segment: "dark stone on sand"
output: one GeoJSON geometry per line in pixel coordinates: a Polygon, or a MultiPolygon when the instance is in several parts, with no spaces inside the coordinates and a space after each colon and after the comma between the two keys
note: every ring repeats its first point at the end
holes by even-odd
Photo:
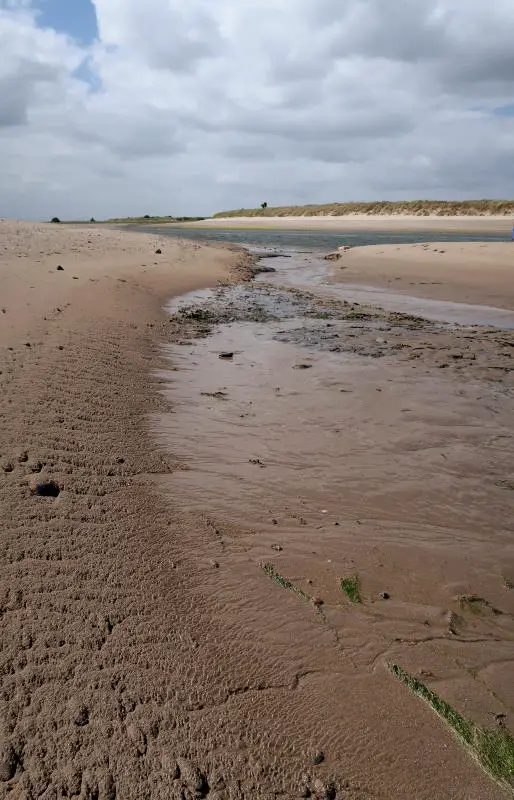
{"type": "Polygon", "coordinates": [[[380,598],[384,600],[386,600],[390,599],[390,597],[389,593],[385,592],[380,592],[379,595],[380,598]]]}
{"type": "Polygon", "coordinates": [[[293,367],[293,369],[302,370],[304,370],[312,368],[312,365],[310,364],[298,364],[293,367]]]}
{"type": "Polygon", "coordinates": [[[2,468],[5,473],[9,473],[13,472],[14,468],[14,464],[10,461],[6,461],[2,463],[2,468]]]}
{"type": "Polygon", "coordinates": [[[312,759],[312,763],[315,765],[319,765],[324,762],[325,758],[323,751],[317,751],[314,755],[312,759]]]}
{"type": "Polygon", "coordinates": [[[219,353],[219,358],[223,360],[228,360],[233,359],[234,353],[232,352],[223,352],[219,353]]]}
{"type": "Polygon", "coordinates": [[[56,268],[57,271],[64,271],[64,268],[60,265],[59,264],[56,268]]]}
{"type": "Polygon", "coordinates": [[[155,254],[159,255],[162,254],[162,250],[161,249],[157,249],[155,252],[155,254]]]}
{"type": "Polygon", "coordinates": [[[253,270],[254,275],[259,274],[275,273],[276,269],[272,267],[269,266],[265,266],[257,265],[253,270]]]}
{"type": "Polygon", "coordinates": [[[281,545],[277,544],[272,544],[271,547],[274,551],[280,552],[284,549],[283,548],[281,545]]]}
{"type": "Polygon", "coordinates": [[[0,781],[5,782],[9,781],[15,776],[18,760],[15,751],[11,745],[6,745],[0,749],[0,781]]]}
{"type": "Polygon", "coordinates": [[[82,727],[86,726],[89,722],[89,710],[85,707],[81,707],[78,711],[75,717],[74,722],[78,727],[82,727]]]}
{"type": "Polygon", "coordinates": [[[36,485],[35,489],[35,493],[37,496],[50,497],[57,497],[60,493],[60,489],[58,485],[53,481],[47,481],[49,482],[40,483],[36,485]]]}

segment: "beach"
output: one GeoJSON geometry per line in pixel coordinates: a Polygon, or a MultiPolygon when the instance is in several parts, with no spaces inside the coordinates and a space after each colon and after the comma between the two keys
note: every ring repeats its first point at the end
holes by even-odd
{"type": "Polygon", "coordinates": [[[426,298],[514,309],[514,242],[446,242],[442,241],[419,244],[387,245],[350,248],[334,265],[333,278],[335,282],[375,286],[426,298]]]}
{"type": "MultiPolygon", "coordinates": [[[[0,796],[28,800],[43,798],[266,800],[273,797],[360,800],[406,799],[503,800],[512,792],[480,767],[452,731],[398,676],[397,666],[426,684],[475,725],[494,730],[511,725],[514,595],[512,420],[514,332],[500,327],[453,327],[282,287],[278,268],[274,284],[251,282],[256,260],[240,249],[104,228],[0,221],[0,415],[0,509],[3,523],[0,586],[2,681],[0,748],[0,796]],[[186,296],[181,306],[170,300],[212,287],[215,293],[186,296]],[[51,487],[50,496],[38,496],[41,486],[51,487]]],[[[388,288],[422,297],[514,309],[510,244],[430,244],[430,248],[409,245],[354,248],[330,265],[332,282],[388,288]]],[[[507,220],[486,221],[504,230],[507,220]]]]}
{"type": "Polygon", "coordinates": [[[502,232],[510,236],[514,221],[510,216],[415,216],[398,214],[392,215],[378,215],[352,214],[344,216],[291,216],[277,217],[267,216],[243,217],[218,217],[197,222],[185,223],[186,227],[209,228],[237,228],[316,230],[365,231],[419,231],[502,232]]]}

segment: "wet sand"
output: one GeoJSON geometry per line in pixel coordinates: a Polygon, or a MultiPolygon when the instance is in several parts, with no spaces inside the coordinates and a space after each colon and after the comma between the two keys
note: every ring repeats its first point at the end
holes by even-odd
{"type": "Polygon", "coordinates": [[[234,300],[221,288],[217,311],[211,297],[191,314],[163,314],[162,305],[173,295],[250,276],[251,264],[239,252],[129,233],[0,223],[2,295],[0,389],[0,501],[3,521],[0,596],[2,678],[0,748],[0,793],[13,798],[211,798],[374,798],[502,798],[509,795],[482,772],[439,719],[389,672],[391,660],[417,675],[477,723],[494,726],[496,714],[513,714],[510,675],[513,660],[512,553],[512,332],[479,328],[453,330],[327,300],[324,306],[299,291],[278,296],[257,284],[234,300]],[[320,607],[273,583],[260,564],[271,564],[307,595],[324,601],[320,607]],[[364,604],[352,607],[340,592],[340,577],[360,575],[364,604]],[[59,497],[37,497],[30,489],[44,480],[57,483],[59,497]],[[489,603],[474,614],[458,599],[473,592],[489,603]],[[220,349],[234,349],[234,359],[219,360],[220,349]]]}
{"type": "Polygon", "coordinates": [[[200,550],[201,561],[219,565],[205,590],[221,614],[230,613],[235,629],[280,650],[281,670],[301,656],[307,675],[300,680],[296,698],[330,755],[335,775],[352,775],[352,788],[365,777],[370,797],[490,797],[504,794],[484,778],[450,733],[419,700],[417,709],[408,693],[398,697],[387,667],[397,662],[475,722],[488,727],[513,714],[514,698],[509,684],[514,660],[513,598],[510,575],[514,574],[512,441],[514,332],[477,326],[449,327],[318,297],[263,285],[247,290],[220,290],[216,295],[191,297],[170,332],[169,358],[174,367],[166,394],[175,411],[155,418],[157,436],[168,449],[181,437],[189,454],[187,470],[162,479],[161,485],[180,507],[207,515],[217,535],[200,550]],[[352,607],[341,591],[341,578],[359,576],[364,603],[352,607]],[[293,592],[272,583],[262,566],[266,564],[295,587],[293,592]],[[478,612],[469,597],[481,597],[486,601],[478,612]],[[331,734],[327,746],[320,711],[331,734]],[[219,352],[233,352],[232,359],[219,360],[219,352]]]}
{"type": "Polygon", "coordinates": [[[358,284],[386,288],[395,292],[402,292],[424,298],[485,305],[514,310],[514,243],[510,242],[440,242],[442,243],[387,245],[351,248],[337,261],[333,262],[333,283],[358,284]]]}

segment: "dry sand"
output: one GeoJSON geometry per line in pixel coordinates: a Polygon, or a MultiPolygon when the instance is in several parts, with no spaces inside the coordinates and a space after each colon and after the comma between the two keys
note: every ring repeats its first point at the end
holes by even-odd
{"type": "Polygon", "coordinates": [[[244,228],[268,228],[356,231],[425,231],[498,232],[510,237],[514,221],[511,217],[501,216],[476,217],[466,216],[445,217],[437,216],[380,215],[375,216],[354,214],[346,216],[316,216],[312,217],[302,216],[278,217],[232,217],[209,219],[203,221],[183,224],[187,227],[244,228]]]}
{"type": "MultiPolygon", "coordinates": [[[[0,500],[3,525],[0,581],[1,663],[0,796],[14,799],[157,800],[294,798],[308,796],[349,800],[431,799],[498,800],[508,796],[471,762],[448,730],[386,670],[383,638],[367,634],[380,623],[380,613],[353,616],[327,594],[326,604],[335,608],[332,627],[320,624],[292,593],[284,593],[263,575],[231,518],[219,522],[158,491],[189,458],[179,437],[171,452],[152,445],[151,430],[157,416],[174,411],[166,398],[161,345],[169,336],[178,342],[191,336],[189,327],[165,322],[161,305],[173,294],[240,277],[249,266],[239,252],[126,232],[0,222],[2,294],[0,324],[0,500]],[[61,491],[57,498],[35,496],[30,488],[46,479],[55,481],[61,491]],[[318,750],[325,752],[323,762],[312,765],[318,750]]],[[[502,641],[497,644],[489,619],[468,622],[459,653],[469,672],[475,674],[474,639],[486,638],[488,649],[502,649],[490,657],[498,692],[509,699],[507,671],[512,663],[508,596],[492,555],[487,587],[492,601],[502,608],[502,641]]],[[[403,589],[401,545],[379,581],[372,577],[375,547],[358,528],[349,532],[348,568],[368,557],[367,589],[374,593],[394,579],[398,595],[403,589]]],[[[398,642],[412,654],[407,666],[445,670],[444,650],[437,659],[412,631],[422,618],[398,625],[398,642]]],[[[435,608],[432,634],[446,648],[451,622],[435,608]]],[[[483,689],[490,703],[476,708],[479,723],[504,704],[483,689]]],[[[464,561],[460,586],[438,588],[438,605],[447,593],[464,591],[471,574],[464,561]]],[[[292,578],[309,559],[306,552],[301,563],[286,554],[284,568],[292,578]]],[[[513,493],[499,488],[498,503],[506,504],[513,493]]],[[[354,430],[359,431],[359,401],[352,410],[354,430]]],[[[457,686],[465,703],[468,683],[457,686]]],[[[390,616],[404,613],[395,600],[390,616]]],[[[318,546],[324,552],[326,536],[321,531],[318,546]]],[[[316,562],[314,580],[325,580],[316,562]]],[[[440,438],[447,422],[442,408],[440,438]]]]}
{"type": "Polygon", "coordinates": [[[343,254],[342,258],[334,263],[333,281],[338,283],[359,284],[387,288],[391,290],[425,298],[491,306],[514,310],[514,242],[448,242],[432,243],[370,246],[352,248],[343,254]]]}

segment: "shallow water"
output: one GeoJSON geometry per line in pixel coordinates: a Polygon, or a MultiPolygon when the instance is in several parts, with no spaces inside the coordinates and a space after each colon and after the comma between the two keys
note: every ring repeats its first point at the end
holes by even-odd
{"type": "MultiPolygon", "coordinates": [[[[504,588],[514,574],[512,523],[514,492],[505,488],[512,476],[514,396],[505,384],[481,380],[469,365],[482,344],[467,327],[459,340],[454,327],[430,324],[401,329],[382,316],[344,321],[327,313],[328,319],[309,316],[309,298],[279,290],[281,285],[307,288],[322,297],[357,300],[357,291],[384,307],[401,297],[402,311],[419,314],[419,299],[327,283],[327,263],[307,254],[268,261],[277,271],[247,286],[198,292],[172,301],[167,310],[214,309],[212,333],[205,338],[163,345],[172,371],[159,374],[173,411],[154,418],[154,433],[159,444],[186,466],[158,479],[160,487],[177,507],[202,516],[210,533],[192,554],[200,565],[213,558],[205,590],[212,612],[232,621],[237,639],[269,643],[280,673],[289,659],[301,677],[297,689],[305,702],[304,721],[322,709],[332,748],[352,759],[366,708],[366,752],[381,720],[394,718],[396,704],[385,665],[397,662],[417,675],[474,721],[488,726],[494,713],[514,714],[514,694],[511,678],[514,661],[513,595],[504,588]],[[341,577],[359,576],[363,604],[353,607],[341,592],[341,577]],[[434,369],[430,354],[439,351],[457,356],[464,372],[434,369]],[[464,611],[458,598],[471,595],[488,599],[482,615],[464,611]],[[300,595],[275,586],[261,566],[270,564],[300,595]],[[407,335],[412,359],[399,357],[407,335]],[[219,359],[221,352],[234,353],[231,359],[219,359]],[[275,612],[270,626],[269,603],[275,612]]],[[[423,314],[438,319],[494,320],[497,310],[423,302],[423,314]]],[[[423,722],[426,747],[444,747],[444,764],[453,763],[458,751],[454,740],[443,741],[443,727],[430,738],[423,722]]],[[[392,778],[399,742],[385,733],[378,748],[387,756],[388,795],[393,796],[392,778]]],[[[438,796],[432,789],[424,797],[438,796]]]]}
{"type": "Polygon", "coordinates": [[[514,329],[514,311],[486,306],[435,300],[397,293],[383,288],[361,285],[341,284],[329,282],[331,270],[327,261],[309,254],[297,254],[290,258],[261,259],[262,264],[275,268],[276,273],[266,273],[257,277],[257,280],[276,285],[284,285],[313,291],[320,295],[350,302],[379,307],[389,311],[395,311],[422,317],[429,320],[466,325],[486,325],[514,329]]]}
{"type": "Polygon", "coordinates": [[[230,242],[260,249],[269,249],[290,252],[322,252],[334,250],[343,245],[358,246],[378,244],[401,244],[408,243],[454,241],[458,242],[475,241],[506,241],[510,238],[504,234],[484,233],[454,233],[429,231],[385,233],[381,231],[353,231],[287,230],[224,229],[220,228],[159,227],[153,226],[147,229],[139,228],[159,235],[184,238],[201,241],[217,241],[225,243],[230,242]]]}

